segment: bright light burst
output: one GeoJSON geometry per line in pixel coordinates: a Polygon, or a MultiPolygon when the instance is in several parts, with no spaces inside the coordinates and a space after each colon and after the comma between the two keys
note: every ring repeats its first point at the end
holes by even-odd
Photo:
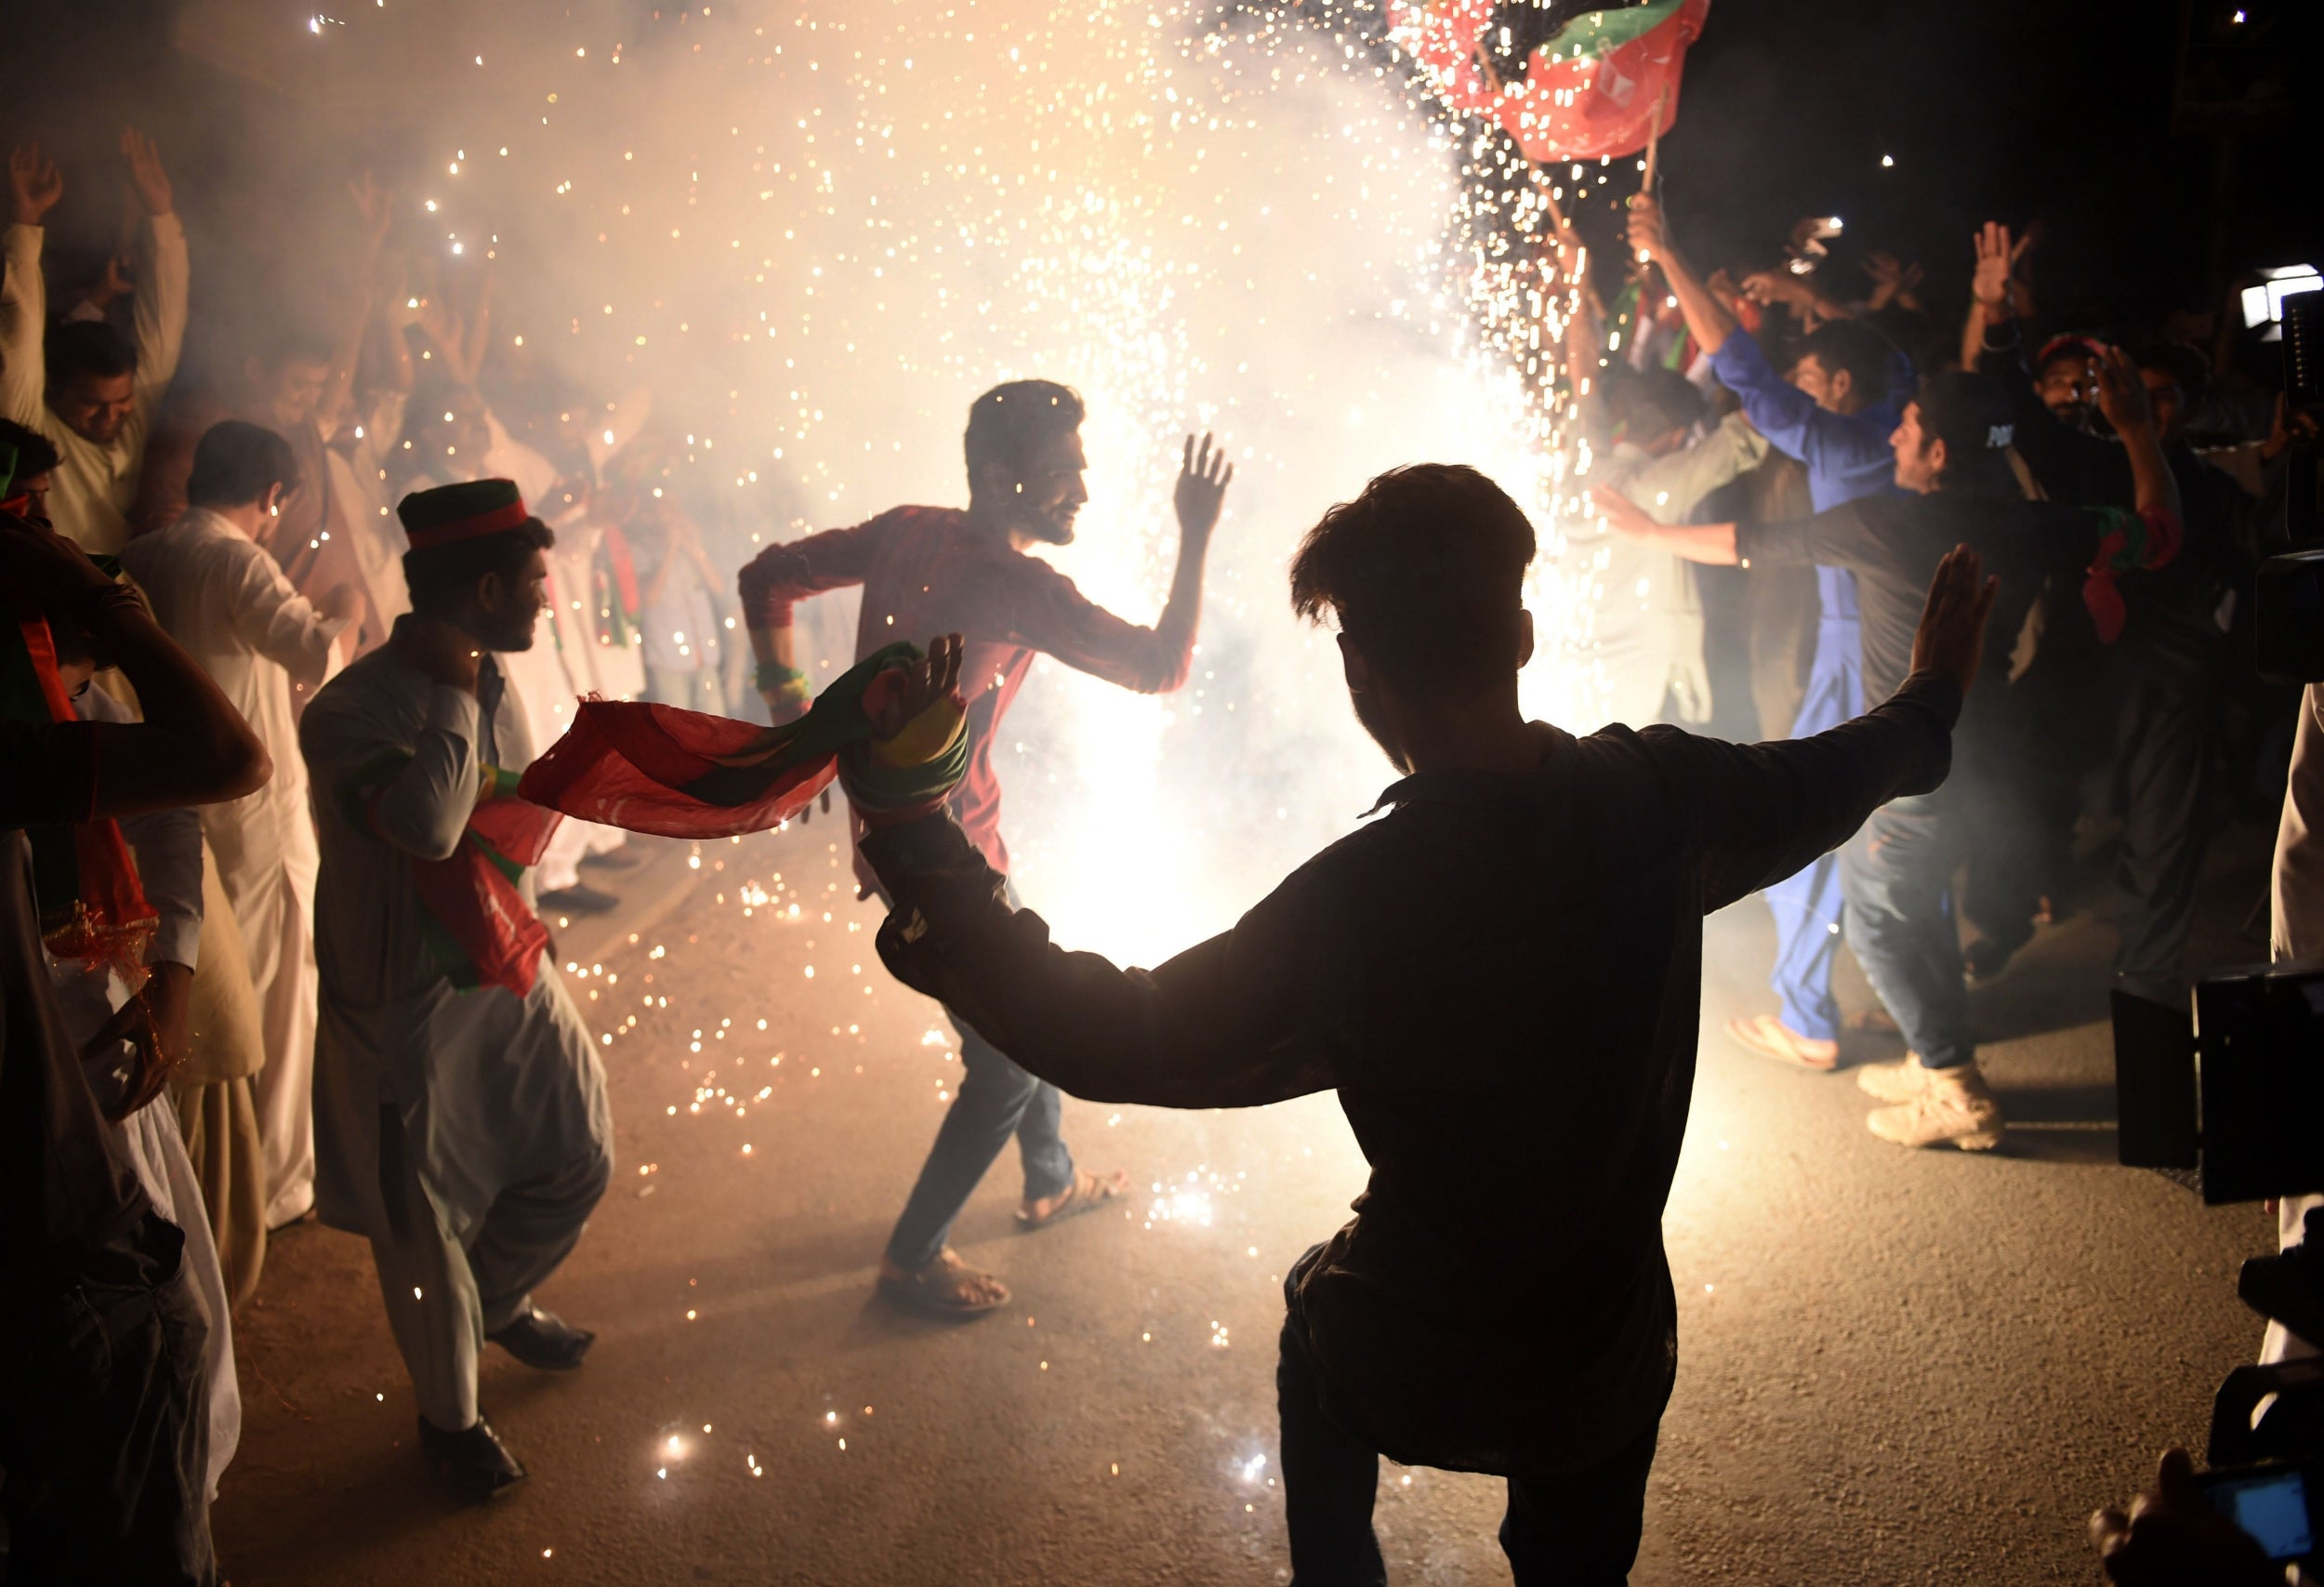
{"type": "MultiPolygon", "coordinates": [[[[862,519],[896,503],[962,499],[958,435],[969,400],[995,380],[1034,374],[1069,380],[1088,397],[1091,497],[1076,544],[1055,559],[1091,596],[1139,620],[1158,611],[1177,547],[1167,501],[1182,433],[1215,430],[1239,467],[1212,561],[1201,654],[1185,692],[1142,700],[1050,665],[1028,687],[997,747],[1019,881],[1066,940],[1143,960],[1216,930],[1368,805],[1390,774],[1350,720],[1329,637],[1298,628],[1284,604],[1283,563],[1307,524],[1383,467],[1422,459],[1475,462],[1531,509],[1543,544],[1531,597],[1544,654],[1526,676],[1528,709],[1587,727],[1604,686],[1589,662],[1591,569],[1565,566],[1560,523],[1579,505],[1552,383],[1566,298],[1540,263],[1550,193],[1603,192],[1603,167],[1538,175],[1413,87],[1393,51],[1340,40],[1304,22],[1144,0],[853,0],[812,11],[754,0],[658,13],[575,6],[559,29],[453,29],[443,46],[473,87],[441,120],[440,169],[458,168],[437,225],[492,241],[523,276],[503,285],[504,326],[609,394],[648,377],[697,477],[762,541],[862,519]]],[[[826,649],[843,649],[843,625],[823,618],[826,649]]]]}

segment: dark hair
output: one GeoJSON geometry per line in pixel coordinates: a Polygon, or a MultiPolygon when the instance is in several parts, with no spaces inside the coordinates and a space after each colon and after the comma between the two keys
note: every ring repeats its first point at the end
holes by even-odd
{"type": "Polygon", "coordinates": [[[1442,697],[1476,694],[1514,673],[1519,661],[1523,575],[1537,549],[1533,529],[1520,507],[1490,479],[1469,466],[1420,464],[1390,470],[1372,479],[1354,501],[1334,506],[1304,537],[1290,565],[1290,601],[1297,615],[1319,623],[1327,608],[1375,669],[1402,691],[1442,697]]]}
{"type": "Polygon", "coordinates": [[[1702,420],[1708,406],[1704,394],[1693,383],[1672,370],[1657,366],[1636,372],[1618,364],[1605,371],[1608,411],[1617,424],[1631,437],[1658,437],[1674,429],[1689,429],[1702,420]]]}
{"type": "Polygon", "coordinates": [[[0,419],[0,448],[11,448],[17,454],[13,477],[18,480],[52,472],[60,461],[60,454],[54,443],[39,432],[12,420],[0,419]]]}
{"type": "Polygon", "coordinates": [[[259,499],[270,486],[279,484],[286,495],[298,482],[297,463],[289,442],[271,429],[230,418],[212,426],[199,439],[186,486],[187,503],[195,506],[243,506],[259,499]]]}
{"type": "Polygon", "coordinates": [[[2132,360],[2140,371],[2156,371],[2169,375],[2178,387],[2183,402],[2190,407],[2201,400],[2207,390],[2211,372],[2209,360],[2199,350],[2184,342],[2160,337],[2134,346],[2131,351],[2132,360]]]}
{"type": "Polygon", "coordinates": [[[2014,439],[2015,410],[2006,390],[1994,379],[1971,371],[1949,370],[1934,373],[1923,379],[1915,398],[1924,455],[1934,442],[1941,440],[1946,445],[1946,466],[1938,483],[1941,490],[1993,495],[2015,495],[2019,488],[2008,456],[2014,439]]]}
{"type": "Polygon", "coordinates": [[[1802,357],[1813,355],[1828,375],[1844,371],[1850,376],[1852,392],[1860,403],[1869,405],[1888,396],[1895,349],[1878,332],[1852,319],[1836,319],[1822,325],[1800,340],[1797,351],[1802,357]]]}
{"type": "Polygon", "coordinates": [[[515,582],[534,550],[547,551],[555,546],[555,532],[535,517],[515,528],[427,549],[407,551],[402,561],[408,594],[416,610],[440,609],[469,593],[489,574],[499,574],[505,581],[515,582]]]}
{"type": "Polygon", "coordinates": [[[1034,453],[1055,434],[1078,429],[1087,413],[1081,397],[1068,386],[1044,380],[1018,380],[998,385],[980,396],[971,406],[963,446],[972,491],[979,472],[985,463],[999,462],[1021,476],[1034,453]]]}
{"type": "Polygon", "coordinates": [[[45,348],[46,379],[51,387],[62,387],[81,375],[110,379],[137,372],[136,349],[119,330],[104,321],[77,321],[53,326],[46,333],[45,348]]]}

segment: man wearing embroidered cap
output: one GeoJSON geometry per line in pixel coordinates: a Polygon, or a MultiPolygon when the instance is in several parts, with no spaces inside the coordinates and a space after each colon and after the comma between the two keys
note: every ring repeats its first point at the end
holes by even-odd
{"type": "Polygon", "coordinates": [[[611,1176],[611,1131],[602,1071],[577,1009],[543,949],[548,936],[532,911],[530,873],[558,817],[513,797],[513,773],[533,759],[532,729],[495,657],[532,644],[554,537],[507,480],[483,480],[413,493],[397,509],[412,547],[403,562],[412,605],[385,643],[326,683],[300,722],[300,739],[313,784],[323,860],[315,912],[322,1002],[315,1089],[319,1209],[324,1222],[370,1238],[391,1327],[415,1384],[422,1450],[461,1494],[485,1499],[525,1475],[477,1407],[477,1362],[487,1339],[542,1370],[577,1369],[595,1337],[534,1306],[531,1295],[572,1250],[611,1176]]]}

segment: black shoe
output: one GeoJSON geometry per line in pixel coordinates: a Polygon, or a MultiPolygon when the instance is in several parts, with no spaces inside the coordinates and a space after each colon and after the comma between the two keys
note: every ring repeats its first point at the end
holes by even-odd
{"type": "Polygon", "coordinates": [[[579,1369],[596,1337],[592,1331],[573,1328],[549,1312],[534,1307],[508,1325],[487,1334],[488,1340],[498,1344],[524,1365],[544,1371],[568,1371],[579,1369]]]}
{"type": "Polygon", "coordinates": [[[474,1425],[463,1431],[446,1431],[436,1427],[424,1417],[417,1419],[421,1451],[456,1495],[470,1501],[485,1501],[525,1479],[527,1472],[500,1440],[481,1412],[474,1425]]]}
{"type": "Polygon", "coordinates": [[[578,863],[582,866],[601,867],[607,869],[627,869],[641,863],[647,856],[637,844],[626,843],[616,848],[588,854],[578,863]]]}
{"type": "Polygon", "coordinates": [[[615,908],[622,902],[618,896],[593,888],[585,883],[577,882],[572,886],[539,894],[537,900],[540,905],[564,912],[587,914],[601,913],[615,908]]]}

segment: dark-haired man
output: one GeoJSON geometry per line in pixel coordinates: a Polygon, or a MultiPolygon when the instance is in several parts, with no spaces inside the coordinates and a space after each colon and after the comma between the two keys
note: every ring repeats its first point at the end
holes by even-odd
{"type": "Polygon", "coordinates": [[[151,598],[163,627],[197,659],[258,734],[279,769],[267,787],[241,800],[206,808],[202,822],[240,929],[260,1014],[265,1061],[253,1085],[265,1171],[265,1224],[275,1229],[306,1215],[315,1201],[311,1088],[316,1012],[313,901],[319,860],[293,708],[294,690],[316,690],[350,647],[365,604],[351,586],[337,586],[319,602],[302,597],[264,546],[283,500],[300,479],[290,443],[274,430],[228,419],[203,435],[185,485],[189,507],[170,526],[131,540],[122,552],[124,564],[151,598]]]}
{"type": "MultiPolygon", "coordinates": [[[[964,439],[970,487],[968,509],[901,507],[856,527],[825,532],[764,550],[740,573],[740,595],[758,665],[758,683],[778,722],[799,714],[811,694],[793,645],[793,605],[824,590],[863,586],[856,656],[861,659],[901,636],[958,631],[965,640],[970,768],[951,804],[985,860],[1004,874],[1009,861],[999,827],[1000,790],[990,755],[997,730],[1038,652],[1138,693],[1170,693],[1183,684],[1192,660],[1207,553],[1233,470],[1222,450],[1188,436],[1174,500],[1182,546],[1169,598],[1154,628],[1138,628],[1085,599],[1066,576],[1028,552],[1035,546],[1070,544],[1084,502],[1083,402],[1069,387],[1026,379],[994,387],[974,403],[964,439]]],[[[997,1277],[971,1268],[945,1243],[955,1217],[1012,1135],[1019,1141],[1026,1178],[1018,1220],[1037,1229],[1126,1194],[1129,1178],[1078,1170],[1059,1133],[1059,1091],[1025,1072],[971,1022],[958,1021],[964,1078],[881,1261],[879,1291],[894,1303],[944,1316],[981,1316],[1007,1303],[1010,1292],[997,1277]]],[[[877,881],[859,853],[857,871],[868,888],[877,881]]]]}
{"type": "Polygon", "coordinates": [[[9,161],[11,221],[5,239],[5,279],[0,281],[0,415],[42,432],[60,452],[47,504],[55,527],[93,553],[116,553],[130,536],[129,520],[153,415],[178,367],[185,328],[189,275],[185,236],[174,210],[173,188],[151,139],[126,129],[120,139],[131,188],[146,213],[136,275],[134,343],[102,321],[83,321],[49,328],[41,259],[46,216],[63,193],[62,179],[54,161],[30,145],[13,150],[9,161]]]}
{"type": "MultiPolygon", "coordinates": [[[[1806,465],[1811,505],[1817,512],[1893,489],[1888,438],[1898,422],[1912,374],[1908,363],[1868,326],[1845,317],[1825,324],[1804,338],[1788,378],[1778,374],[1756,341],[1670,244],[1657,203],[1642,193],[1631,201],[1628,238],[1633,249],[1660,267],[1717,378],[1739,398],[1746,415],[1775,449],[1806,465]]],[[[1779,998],[1778,1013],[1733,1018],[1726,1027],[1731,1039],[1758,1055],[1824,1071],[1838,1065],[1839,1009],[1831,987],[1842,906],[1835,861],[1827,856],[1766,892],[1778,939],[1772,984],[1779,998]]],[[[1854,576],[1842,568],[1816,566],[1820,609],[1808,680],[1791,731],[1796,737],[1815,734],[1857,714],[1865,696],[1860,672],[1859,615],[1854,576]]]]}
{"type": "Polygon", "coordinates": [[[1804,741],[1743,747],[1658,726],[1576,737],[1521,715],[1516,678],[1534,643],[1521,589],[1535,536],[1516,503],[1474,469],[1425,464],[1382,475],[1309,533],[1291,567],[1295,609],[1335,617],[1352,705],[1402,776],[1380,800],[1391,814],[1318,854],[1223,934],[1143,972],[1053,946],[1039,918],[1009,906],[1002,879],[944,813],[871,831],[862,845],[895,904],[877,943],[898,977],[945,1002],[1035,1073],[1090,1099],[1187,1107],[1257,1105],[1334,1088],[1373,1171],[1352,1222],[1290,1267],[1277,1380],[1292,1575],[1301,1582],[1380,1583],[1385,1575],[1371,1523],[1380,1457],[1510,1478],[1502,1541],[1519,1583],[1619,1583],[1634,1559],[1660,1416],[1675,1378],[1675,1303],[1659,1223],[1685,1127],[1697,1041],[1702,918],[1841,841],[1879,802],[1943,780],[1950,723],[1978,667],[1985,605],[1974,555],[1948,560],[1933,588],[1909,680],[1868,717],[1804,741]]]}
{"type": "Polygon", "coordinates": [[[487,1339],[541,1370],[577,1369],[594,1337],[534,1306],[531,1295],[572,1250],[612,1174],[610,1122],[601,1063],[530,909],[530,876],[510,884],[478,821],[533,756],[530,728],[495,655],[531,646],[545,601],[550,530],[529,513],[512,483],[489,479],[412,494],[397,509],[412,546],[403,562],[412,604],[382,645],[325,684],[298,724],[322,838],[316,916],[321,1011],[315,1087],[318,1207],[324,1222],[369,1237],[394,1336],[415,1385],[422,1450],[461,1495],[485,1499],[524,1476],[477,1406],[478,1358],[487,1339]]]}
{"type": "MultiPolygon", "coordinates": [[[[2206,461],[2186,443],[2185,417],[2203,398],[2211,369],[2194,347],[2158,338],[2129,349],[2153,413],[2154,428],[2182,502],[2185,549],[2168,568],[2124,579],[2127,628],[2101,679],[2114,712],[2112,798],[2124,821],[2114,884],[2123,906],[2113,973],[2123,989],[2163,1002],[2183,1002],[2196,892],[2212,833],[2212,771],[2227,668],[2226,632],[2240,580],[2249,577],[2246,544],[2255,544],[2258,506],[2230,477],[2206,461]]],[[[2007,287],[2010,229],[1988,222],[1977,237],[1974,292],[1986,324],[1979,370],[2000,383],[2015,402],[2018,450],[2050,498],[2082,506],[2122,509],[2135,499],[2134,457],[2124,438],[2086,433],[2058,417],[2029,373],[2007,287]]]]}
{"type": "Polygon", "coordinates": [[[2111,641],[2122,629],[2119,575],[2168,564],[2179,543],[2178,500],[2136,373],[2118,351],[2100,364],[2102,410],[2124,439],[2138,478],[2136,512],[2101,513],[2024,498],[2007,456],[2014,430],[2010,397],[1992,380],[1954,370],[1929,378],[1893,435],[1893,469],[1901,495],[1863,497],[1801,522],[1664,526],[1603,495],[1596,500],[1618,528],[1699,562],[1745,566],[1813,564],[1851,570],[1863,601],[1862,668],[1867,688],[1882,692],[1903,680],[1910,664],[1918,589],[1953,545],[1974,546],[2000,581],[1981,690],[1968,702],[1952,780],[1942,792],[1898,800],[1878,811],[1848,847],[1842,865],[1848,945],[1908,1045],[1905,1061],[1862,1067],[1858,1083],[1887,1104],[1867,1119],[1873,1133],[1900,1145],[1988,1150],[2000,1144],[2004,1119],[1976,1062],[1950,886],[1979,813],[2014,807],[2019,766],[2009,687],[2009,653],[2043,586],[2080,590],[2101,640],[2111,641]]]}

